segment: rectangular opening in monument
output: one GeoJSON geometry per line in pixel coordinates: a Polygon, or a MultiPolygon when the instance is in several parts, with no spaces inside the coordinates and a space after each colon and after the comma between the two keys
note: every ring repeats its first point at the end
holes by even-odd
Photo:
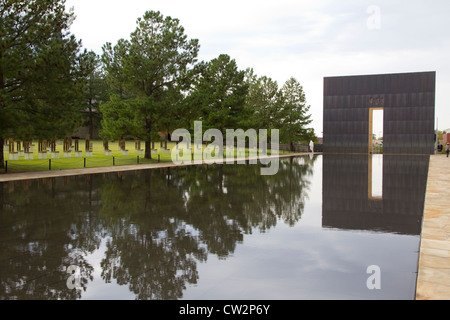
{"type": "Polygon", "coordinates": [[[370,108],[369,117],[369,154],[383,154],[383,142],[384,120],[384,113],[383,108],[370,108]]]}

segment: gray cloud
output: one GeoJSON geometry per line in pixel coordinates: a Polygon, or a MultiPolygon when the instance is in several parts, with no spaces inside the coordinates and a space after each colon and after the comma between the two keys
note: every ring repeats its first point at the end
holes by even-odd
{"type": "Polygon", "coordinates": [[[253,67],[258,74],[269,76],[282,83],[290,76],[294,76],[303,84],[312,107],[315,130],[321,132],[323,76],[357,74],[420,71],[437,71],[438,78],[436,111],[441,128],[450,128],[450,111],[447,111],[445,93],[450,85],[450,64],[447,55],[450,50],[450,20],[446,16],[450,8],[449,0],[434,0],[430,2],[415,0],[406,2],[381,0],[311,1],[286,0],[272,1],[245,1],[231,0],[225,3],[197,0],[190,2],[171,0],[160,2],[144,0],[130,0],[130,6],[123,6],[123,2],[98,0],[87,3],[83,0],[68,0],[69,5],[75,5],[75,12],[78,17],[75,23],[76,34],[88,48],[99,49],[104,42],[128,35],[132,31],[135,19],[143,14],[144,10],[160,10],[163,14],[179,18],[189,37],[198,38],[201,46],[200,60],[212,59],[222,53],[229,53],[242,68],[253,67]],[[380,29],[368,29],[367,22],[372,15],[366,11],[373,4],[380,9],[380,29]],[[103,3],[102,15],[94,14],[103,3]]]}

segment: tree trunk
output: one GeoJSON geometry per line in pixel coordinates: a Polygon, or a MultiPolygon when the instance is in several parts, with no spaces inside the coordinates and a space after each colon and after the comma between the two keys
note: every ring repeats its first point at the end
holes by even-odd
{"type": "MultiPolygon", "coordinates": [[[[0,137],[0,169],[4,169],[4,137],[0,137]]],[[[2,64],[0,64],[0,93],[5,87],[4,73],[3,71],[2,64]]],[[[4,106],[4,101],[2,97],[0,100],[0,113],[1,113],[4,106]]],[[[0,49],[0,60],[1,62],[3,58],[3,54],[2,50],[4,49],[0,49]]]]}
{"type": "Polygon", "coordinates": [[[145,159],[152,159],[151,150],[151,139],[152,125],[150,120],[146,119],[146,129],[147,137],[145,141],[145,156],[144,154],[145,159]]]}
{"type": "Polygon", "coordinates": [[[225,131],[223,127],[220,127],[220,130],[222,134],[222,142],[220,146],[219,144],[219,154],[222,159],[224,156],[224,147],[226,144],[226,136],[225,131]]]}
{"type": "Polygon", "coordinates": [[[145,159],[152,159],[151,150],[151,142],[150,140],[146,140],[145,143],[145,159]]]}
{"type": "Polygon", "coordinates": [[[0,169],[4,169],[4,140],[1,136],[0,139],[0,169]]]}
{"type": "Polygon", "coordinates": [[[219,165],[218,168],[219,179],[218,180],[218,188],[221,193],[224,193],[223,182],[223,175],[224,177],[223,170],[223,165],[219,165]]]}
{"type": "Polygon", "coordinates": [[[152,175],[151,173],[147,171],[145,174],[145,186],[147,189],[144,206],[145,212],[148,212],[153,206],[153,202],[151,189],[152,183],[151,184],[152,179],[152,175]]]}
{"type": "Polygon", "coordinates": [[[89,108],[89,131],[90,137],[92,140],[94,136],[94,132],[93,115],[93,110],[91,106],[89,108]]]}
{"type": "Polygon", "coordinates": [[[3,185],[0,185],[0,211],[4,210],[3,209],[4,199],[4,190],[3,185]]]}

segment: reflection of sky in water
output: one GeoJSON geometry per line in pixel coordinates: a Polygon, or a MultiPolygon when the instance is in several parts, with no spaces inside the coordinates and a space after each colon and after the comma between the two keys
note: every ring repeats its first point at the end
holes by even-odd
{"type": "MultiPolygon", "coordinates": [[[[293,228],[279,222],[276,228],[264,234],[256,234],[244,238],[243,244],[238,246],[231,259],[224,261],[212,258],[205,264],[199,265],[200,281],[198,285],[189,287],[184,295],[184,299],[348,299],[414,299],[417,260],[420,238],[414,235],[402,235],[361,230],[352,231],[322,228],[322,173],[320,169],[322,165],[322,157],[315,162],[314,178],[309,192],[302,218],[293,228]],[[367,267],[374,264],[380,266],[382,276],[381,280],[382,290],[367,290],[366,281],[369,276],[366,272],[367,267]]],[[[383,162],[377,155],[377,165],[383,162]]]]}
{"type": "Polygon", "coordinates": [[[124,300],[135,299],[135,295],[129,290],[127,286],[123,286],[117,285],[116,280],[111,283],[105,283],[101,276],[101,262],[104,257],[104,255],[106,248],[105,244],[108,239],[103,239],[102,243],[100,248],[91,253],[86,256],[86,259],[94,268],[93,280],[82,297],[84,299],[91,300],[124,300]]]}
{"type": "MultiPolygon", "coordinates": [[[[374,157],[372,167],[377,173],[372,180],[374,187],[379,183],[380,171],[390,174],[383,201],[371,202],[368,196],[368,157],[316,157],[311,160],[309,156],[292,161],[284,160],[276,177],[261,177],[255,166],[232,166],[156,171],[92,177],[87,184],[80,179],[54,180],[51,189],[54,195],[48,199],[49,191],[39,191],[38,183],[4,185],[0,249],[4,260],[0,262],[1,298],[11,298],[12,293],[5,289],[12,279],[29,279],[27,263],[38,266],[33,276],[39,278],[45,264],[50,280],[33,280],[34,296],[48,298],[44,290],[60,291],[61,298],[102,299],[168,298],[197,299],[413,299],[420,238],[416,230],[423,208],[423,199],[415,204],[408,197],[423,198],[423,186],[411,190],[421,179],[402,181],[413,171],[419,176],[429,166],[419,159],[374,157]],[[63,285],[68,274],[57,274],[55,270],[75,262],[83,264],[82,274],[89,274],[85,290],[77,297],[63,285]],[[381,269],[381,290],[368,290],[366,268],[377,264],[381,269]],[[49,211],[35,214],[30,207],[27,213],[20,214],[23,204],[17,199],[25,199],[39,208],[41,204],[49,211]],[[89,193],[89,202],[65,207],[66,196],[77,193],[81,197],[73,202],[83,202],[89,193]],[[54,260],[54,271],[45,258],[49,254],[54,260]],[[407,198],[400,201],[392,196],[407,198]],[[66,224],[65,219],[74,220],[66,224]]],[[[13,292],[19,299],[31,296],[25,285],[13,292]]]]}
{"type": "Polygon", "coordinates": [[[244,245],[238,246],[232,258],[224,261],[212,257],[208,263],[199,265],[200,280],[198,285],[187,288],[184,298],[189,299],[363,299],[413,299],[414,295],[416,264],[419,241],[418,237],[411,236],[387,235],[372,233],[316,229],[312,227],[303,227],[287,228],[283,226],[267,234],[257,235],[244,240],[244,245]],[[367,274],[367,267],[374,264],[379,265],[381,269],[381,290],[368,290],[366,286],[367,274]]]}

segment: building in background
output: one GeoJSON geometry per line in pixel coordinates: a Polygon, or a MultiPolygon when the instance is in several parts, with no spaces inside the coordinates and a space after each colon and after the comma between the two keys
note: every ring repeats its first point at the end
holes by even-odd
{"type": "Polygon", "coordinates": [[[435,92],[436,72],[420,72],[418,73],[408,73],[335,77],[328,77],[324,79],[324,153],[359,153],[368,154],[372,152],[373,136],[373,113],[377,110],[383,110],[383,154],[433,154],[435,145],[435,92]]]}

